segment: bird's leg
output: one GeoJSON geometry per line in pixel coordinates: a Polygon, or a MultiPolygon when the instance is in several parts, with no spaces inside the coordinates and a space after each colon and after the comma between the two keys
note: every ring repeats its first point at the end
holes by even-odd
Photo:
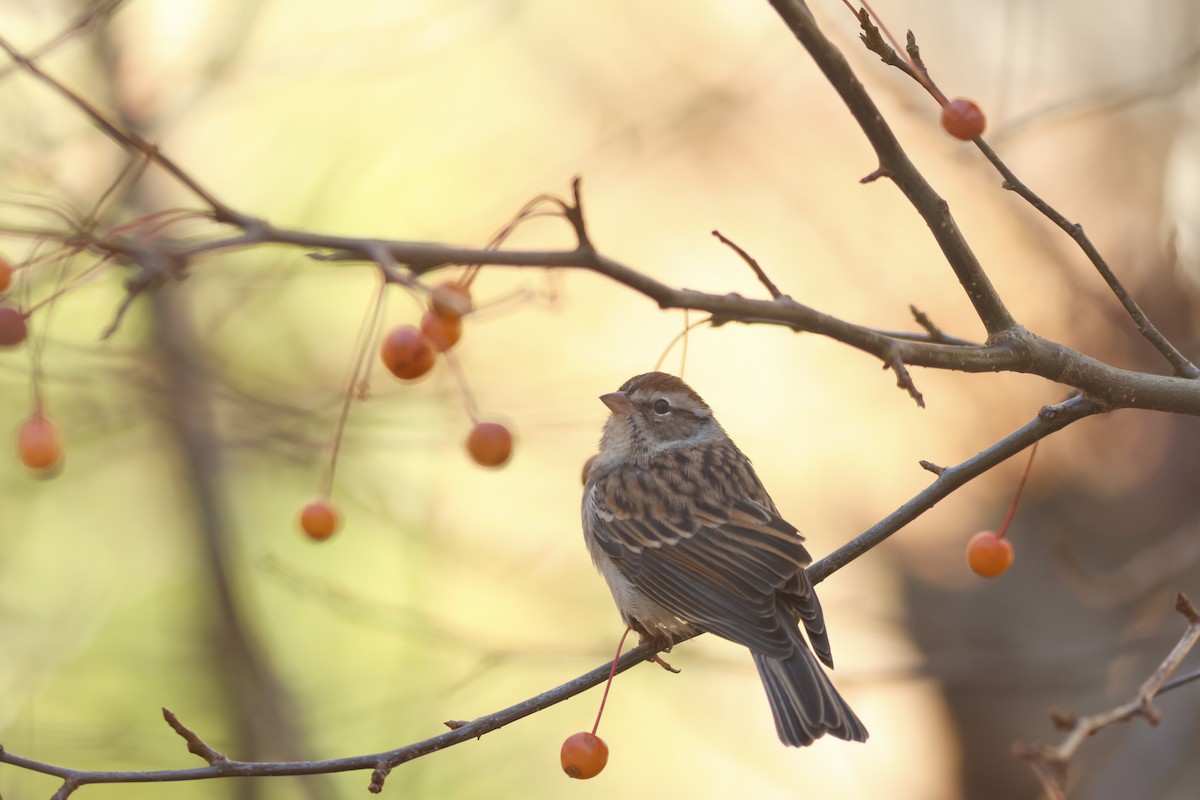
{"type": "Polygon", "coordinates": [[[667,632],[660,628],[649,629],[636,619],[627,618],[628,627],[637,633],[639,637],[639,646],[648,645],[661,652],[670,652],[674,641],[667,632]]]}
{"type": "Polygon", "coordinates": [[[661,628],[657,628],[652,632],[636,620],[630,619],[629,626],[639,634],[639,645],[649,645],[657,651],[647,659],[652,661],[667,671],[677,674],[681,671],[673,667],[661,657],[660,653],[672,651],[673,641],[671,636],[661,628]]]}

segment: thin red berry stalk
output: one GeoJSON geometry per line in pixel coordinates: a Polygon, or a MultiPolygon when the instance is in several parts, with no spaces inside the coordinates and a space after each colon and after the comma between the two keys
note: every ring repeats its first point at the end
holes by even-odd
{"type": "Polygon", "coordinates": [[[1018,482],[1014,496],[1001,526],[995,535],[999,538],[1003,538],[1005,535],[1015,514],[1024,486],[1029,475],[1036,451],[1038,446],[1038,442],[1034,442],[1030,449],[1029,456],[1018,482]]]}

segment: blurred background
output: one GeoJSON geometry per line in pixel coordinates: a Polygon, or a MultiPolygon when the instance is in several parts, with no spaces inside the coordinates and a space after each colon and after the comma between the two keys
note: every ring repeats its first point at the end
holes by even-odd
{"type": "MultiPolygon", "coordinates": [[[[297,533],[295,511],[317,493],[360,328],[378,281],[370,266],[318,264],[296,249],[258,248],[196,262],[186,280],[137,299],[114,336],[101,340],[123,298],[123,267],[108,266],[32,317],[30,345],[0,354],[0,424],[14,431],[32,409],[31,370],[40,369],[46,411],[65,431],[66,466],[50,481],[31,477],[13,457],[0,458],[0,744],[19,755],[86,769],[143,769],[200,766],[160,718],[165,705],[217,749],[241,759],[326,758],[386,750],[442,732],[442,720],[476,718],[562,683],[609,659],[622,627],[584,549],[579,526],[580,466],[593,451],[607,410],[595,398],[656,364],[689,318],[587,273],[485,268],[456,358],[485,416],[507,420],[519,435],[514,461],[497,472],[472,465],[460,445],[470,423],[446,364],[414,386],[374,370],[368,399],[353,403],[333,487],[344,529],[320,545],[297,533]]],[[[840,101],[766,3],[496,0],[407,3],[129,0],[38,62],[97,107],[137,128],[226,203],[283,227],[481,246],[536,194],[565,195],[580,174],[592,237],[599,250],[673,286],[764,296],[749,269],[709,234],[716,228],[750,251],[787,295],[827,313],[884,330],[913,330],[912,303],[950,334],[979,341],[984,332],[918,216],[888,182],[858,183],[877,163],[840,101]]],[[[800,752],[780,746],[748,654],[709,636],[675,649],[676,676],[644,665],[618,678],[599,731],[612,750],[607,770],[592,782],[568,782],[557,764],[561,740],[593,722],[599,690],[394,771],[384,790],[393,797],[893,797],[937,800],[1039,797],[1039,788],[1011,743],[1059,740],[1045,713],[1053,706],[1089,713],[1126,700],[1182,633],[1173,594],[1200,596],[1197,421],[1122,411],[1080,423],[1043,443],[1012,531],[1017,562],[1002,578],[984,582],[964,566],[966,539],[1001,523],[1024,459],[998,467],[820,586],[838,666],[833,678],[872,731],[866,747],[824,740],[800,752]]],[[[911,28],[944,92],[973,98],[989,116],[989,140],[1024,181],[1086,230],[1158,325],[1193,359],[1200,264],[1200,7],[1177,0],[911,2],[876,5],[897,36],[911,28]]],[[[690,333],[684,376],[710,403],[818,558],[858,534],[930,483],[918,459],[951,465],[971,456],[1065,396],[1064,387],[1026,376],[913,372],[929,407],[919,410],[872,357],[827,340],[774,327],[729,325],[690,333]]],[[[1010,193],[972,147],[942,133],[935,104],[913,83],[860,47],[854,18],[838,1],[811,2],[919,167],[946,199],[1009,306],[1026,327],[1121,366],[1165,372],[1074,244],[1010,193]]],[[[82,115],[31,77],[8,69],[0,79],[0,227],[64,227],[55,213],[88,214],[129,160],[82,115]]],[[[1191,687],[1163,696],[1163,723],[1110,728],[1086,744],[1072,770],[1073,798],[1194,798],[1200,703],[1191,687]]],[[[83,788],[82,798],[335,798],[364,796],[367,773],[311,778],[83,788]]],[[[61,33],[87,5],[0,0],[0,34],[26,53],[61,33]]],[[[107,208],[108,223],[197,201],[153,170],[107,208]]],[[[9,298],[25,306],[43,299],[93,263],[82,259],[21,275],[9,298]]],[[[516,230],[515,247],[570,248],[573,236],[561,220],[535,219],[516,230]]],[[[0,796],[48,797],[57,781],[0,765],[0,796]]],[[[15,264],[48,251],[47,243],[0,233],[0,252],[15,264]]],[[[419,303],[391,289],[385,325],[417,321],[419,303]]],[[[662,368],[682,369],[677,346],[662,368]]]]}

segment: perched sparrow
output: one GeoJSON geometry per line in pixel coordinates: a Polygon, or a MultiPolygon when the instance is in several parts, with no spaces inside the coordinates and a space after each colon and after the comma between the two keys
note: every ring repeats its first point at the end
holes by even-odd
{"type": "Polygon", "coordinates": [[[629,379],[618,391],[600,396],[612,413],[605,426],[598,455],[588,474],[582,506],[584,536],[593,560],[606,579],[624,621],[645,638],[667,647],[675,638],[705,630],[749,648],[761,676],[782,742],[803,747],[826,733],[845,740],[866,741],[868,731],[833,686],[813,654],[832,668],[832,658],[820,604],[804,568],[812,561],[796,528],[782,519],[749,462],[720,426],[706,403],[679,378],[655,371],[629,379]],[[798,629],[802,621],[812,649],[798,629]]]}

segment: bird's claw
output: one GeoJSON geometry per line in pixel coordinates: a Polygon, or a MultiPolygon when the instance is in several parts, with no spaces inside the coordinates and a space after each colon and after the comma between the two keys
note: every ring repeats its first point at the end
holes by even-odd
{"type": "Polygon", "coordinates": [[[682,670],[674,667],[663,659],[658,653],[657,653],[652,656],[650,660],[657,664],[665,670],[678,675],[682,670]]]}

